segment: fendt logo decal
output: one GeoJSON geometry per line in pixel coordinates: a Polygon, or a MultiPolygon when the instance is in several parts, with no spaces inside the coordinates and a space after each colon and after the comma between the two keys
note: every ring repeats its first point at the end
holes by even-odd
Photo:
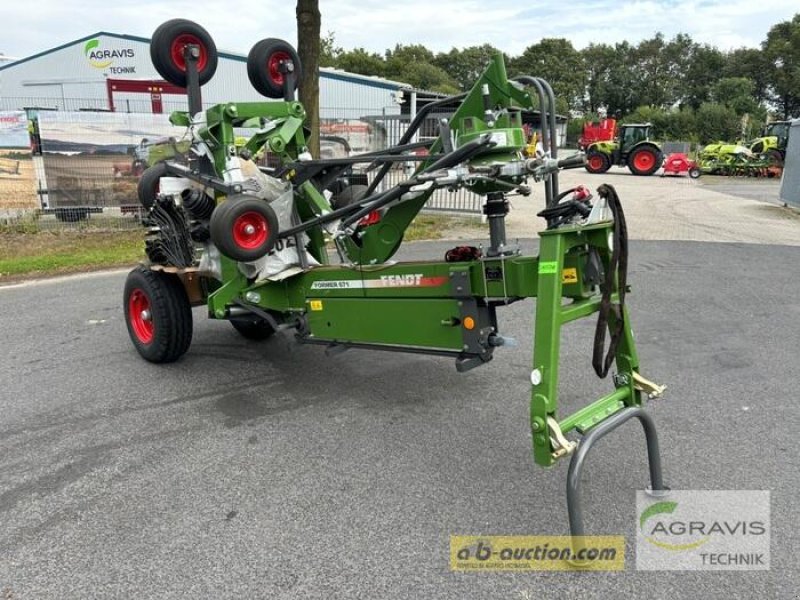
{"type": "Polygon", "coordinates": [[[366,289],[400,287],[437,287],[443,285],[448,282],[448,277],[444,276],[434,277],[426,277],[422,274],[400,274],[396,275],[383,275],[376,279],[358,280],[343,280],[317,281],[312,284],[311,289],[315,290],[326,289],[366,289]]]}
{"type": "MultiPolygon", "coordinates": [[[[84,53],[91,66],[98,69],[105,69],[111,67],[114,63],[114,59],[131,59],[135,57],[135,53],[132,48],[114,49],[110,50],[100,48],[100,39],[92,39],[87,42],[84,47],[84,53]]],[[[134,72],[134,67],[119,67],[120,72],[134,72]],[[130,69],[125,71],[121,69],[130,69]]]]}

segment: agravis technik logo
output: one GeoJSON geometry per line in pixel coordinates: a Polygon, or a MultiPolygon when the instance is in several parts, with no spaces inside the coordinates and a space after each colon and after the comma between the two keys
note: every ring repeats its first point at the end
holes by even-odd
{"type": "Polygon", "coordinates": [[[96,38],[86,42],[84,49],[84,53],[90,64],[97,69],[104,69],[109,67],[113,64],[115,59],[120,58],[134,58],[135,54],[133,48],[114,49],[110,50],[101,48],[100,40],[96,38]]]}
{"type": "Polygon", "coordinates": [[[636,562],[638,569],[650,570],[769,570],[770,530],[770,491],[736,490],[732,491],[712,490],[670,490],[656,497],[646,492],[637,492],[637,539],[636,562]]]}

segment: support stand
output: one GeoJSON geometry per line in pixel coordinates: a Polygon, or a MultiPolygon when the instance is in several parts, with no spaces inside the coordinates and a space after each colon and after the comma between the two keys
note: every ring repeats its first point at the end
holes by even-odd
{"type": "Polygon", "coordinates": [[[660,454],[657,433],[653,419],[643,408],[634,406],[623,409],[606,419],[590,430],[581,440],[571,460],[567,477],[567,503],[571,536],[573,536],[573,550],[577,552],[576,539],[582,544],[582,538],[585,534],[582,507],[580,496],[580,482],[583,465],[588,454],[595,442],[631,419],[635,418],[639,420],[643,427],[646,439],[651,485],[651,491],[656,492],[662,492],[667,490],[663,482],[660,454]]]}
{"type": "Polygon", "coordinates": [[[509,205],[505,193],[501,192],[492,192],[487,195],[485,204],[483,208],[483,213],[488,217],[490,238],[490,246],[486,253],[486,257],[495,257],[510,253],[507,247],[505,222],[505,218],[509,211],[509,205]]]}
{"type": "Polygon", "coordinates": [[[198,62],[200,57],[200,48],[195,44],[186,44],[183,49],[183,54],[186,67],[186,88],[188,100],[188,104],[190,119],[202,111],[202,107],[201,90],[199,82],[198,62]]]}
{"type": "Polygon", "coordinates": [[[284,86],[283,84],[284,101],[289,102],[293,102],[295,99],[295,88],[297,73],[296,75],[294,64],[290,61],[282,61],[279,66],[279,72],[284,75],[284,86]]]}

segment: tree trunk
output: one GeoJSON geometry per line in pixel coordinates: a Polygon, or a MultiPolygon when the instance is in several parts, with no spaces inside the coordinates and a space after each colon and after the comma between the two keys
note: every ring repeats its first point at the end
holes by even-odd
{"type": "Polygon", "coordinates": [[[307,123],[311,131],[311,135],[308,141],[309,150],[314,158],[319,158],[319,68],[321,17],[318,0],[298,0],[296,8],[298,43],[298,52],[302,67],[302,76],[299,82],[299,97],[307,113],[307,123]]]}

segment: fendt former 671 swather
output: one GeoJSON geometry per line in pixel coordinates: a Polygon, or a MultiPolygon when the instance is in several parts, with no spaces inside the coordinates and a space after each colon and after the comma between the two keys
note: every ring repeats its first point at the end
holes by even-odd
{"type": "Polygon", "coordinates": [[[595,199],[584,187],[559,192],[558,169],[584,166],[584,157],[557,158],[554,94],[547,82],[531,76],[508,80],[501,55],[495,56],[470,92],[428,104],[419,111],[396,147],[346,158],[313,160],[306,147],[305,110],[294,96],[301,64],[294,49],[283,40],[265,39],[253,46],[247,61],[248,77],[257,91],[277,101],[218,104],[202,112],[199,87],[210,80],[217,65],[216,47],[207,32],[195,23],[177,18],[158,27],[152,39],[151,53],[155,67],[168,82],[188,88],[189,111],[172,113],[171,123],[186,127],[190,150],[148,168],[139,184],[139,198],[148,210],[147,263],[131,271],[124,288],[124,311],[132,343],[144,358],[155,363],[174,361],[188,350],[192,336],[192,306],[206,306],[209,318],[227,320],[247,339],[264,339],[281,329],[293,332],[298,342],[336,349],[359,348],[452,357],[459,372],[484,365],[505,342],[497,309],[526,298],[537,297],[531,373],[530,424],[535,462],[546,467],[572,454],[568,484],[568,505],[572,534],[583,535],[579,488],[581,466],[593,442],[634,416],[643,423],[647,437],[652,489],[663,489],[657,438],[651,417],[642,408],[644,397],[658,397],[664,388],[642,378],[626,306],[627,234],[623,212],[613,187],[602,185],[595,199]],[[440,261],[392,262],[406,229],[435,189],[465,187],[484,197],[490,239],[485,250],[460,246],[440,261]],[[561,327],[569,322],[598,314],[593,364],[601,378],[616,364],[612,392],[569,415],[559,415],[558,390],[561,327]],[[547,221],[537,256],[527,256],[506,239],[507,194],[531,195],[530,181],[544,183],[546,205],[539,215],[547,221]],[[434,141],[411,142],[427,114],[457,99],[461,103],[434,141]],[[527,156],[522,114],[538,107],[544,145],[552,154],[527,156]],[[414,173],[395,186],[380,187],[391,167],[412,161],[419,163],[414,173]],[[357,163],[376,173],[367,186],[352,183],[348,176],[357,163]],[[273,157],[270,168],[257,166],[253,159],[267,151],[273,157]],[[243,128],[253,131],[246,143],[236,142],[243,128]],[[579,443],[566,438],[570,433],[583,436],[579,443]],[[427,147],[427,156],[413,152],[427,147]]]}

